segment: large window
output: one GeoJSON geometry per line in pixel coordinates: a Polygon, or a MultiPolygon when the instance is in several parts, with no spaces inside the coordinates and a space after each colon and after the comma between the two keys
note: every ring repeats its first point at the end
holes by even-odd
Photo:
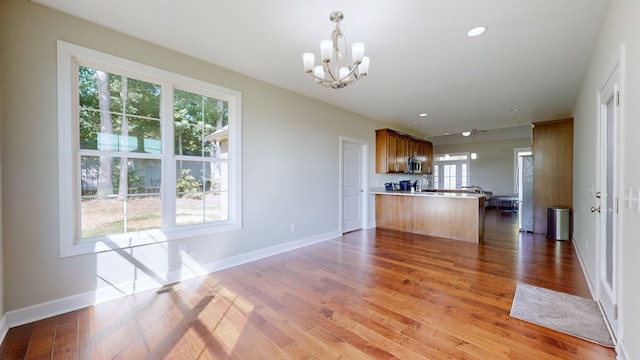
{"type": "Polygon", "coordinates": [[[434,156],[433,180],[435,189],[462,189],[468,186],[469,153],[461,153],[459,154],[438,154],[434,156]]]}
{"type": "Polygon", "coordinates": [[[238,92],[70,44],[59,41],[58,49],[60,180],[61,252],[63,256],[181,238],[240,228],[240,96],[238,92]]]}

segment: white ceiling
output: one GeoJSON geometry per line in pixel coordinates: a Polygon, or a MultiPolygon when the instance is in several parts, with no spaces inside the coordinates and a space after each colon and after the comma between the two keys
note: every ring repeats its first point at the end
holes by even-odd
{"type": "Polygon", "coordinates": [[[427,136],[473,129],[498,129],[571,116],[579,88],[609,0],[352,0],[348,1],[322,0],[33,0],[35,2],[258,79],[384,122],[394,123],[427,136]],[[333,27],[328,15],[336,9],[344,13],[345,36],[349,43],[363,41],[371,61],[369,76],[341,90],[320,88],[303,70],[301,53],[314,52],[319,57],[319,41],[328,38],[333,27]],[[479,38],[467,38],[467,30],[479,25],[488,26],[488,31],[479,38]],[[421,112],[429,113],[427,117],[418,117],[421,112]]]}

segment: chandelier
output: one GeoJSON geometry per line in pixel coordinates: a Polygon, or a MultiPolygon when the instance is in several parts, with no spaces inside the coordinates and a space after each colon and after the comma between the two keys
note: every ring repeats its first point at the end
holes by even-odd
{"type": "Polygon", "coordinates": [[[343,32],[343,26],[340,24],[343,19],[343,13],[339,11],[335,11],[330,14],[330,20],[336,24],[334,29],[331,34],[331,39],[325,39],[320,42],[322,65],[315,65],[315,55],[312,53],[303,53],[303,61],[305,72],[316,79],[316,84],[329,88],[339,89],[351,84],[367,75],[369,66],[369,57],[364,56],[364,43],[358,42],[352,44],[351,53],[352,63],[348,62],[347,44],[343,32]]]}

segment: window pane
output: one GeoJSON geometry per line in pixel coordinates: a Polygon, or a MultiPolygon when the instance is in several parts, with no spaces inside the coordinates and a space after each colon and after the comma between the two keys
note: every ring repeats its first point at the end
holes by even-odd
{"type": "Polygon", "coordinates": [[[161,172],[161,161],[157,159],[135,159],[88,156],[81,156],[81,237],[86,238],[156,228],[161,227],[161,199],[160,194],[161,172]],[[126,167],[121,166],[126,163],[126,167]]]}
{"type": "Polygon", "coordinates": [[[123,222],[124,202],[112,197],[108,197],[100,198],[93,196],[91,197],[83,197],[81,203],[81,238],[85,239],[88,238],[120,233],[124,232],[123,222]]]}
{"type": "Polygon", "coordinates": [[[182,161],[178,160],[176,166],[179,172],[176,184],[176,222],[178,226],[228,220],[229,216],[228,209],[228,164],[224,162],[182,161]]]}
{"type": "Polygon", "coordinates": [[[79,66],[79,90],[80,148],[106,151],[141,152],[160,153],[160,101],[161,89],[159,85],[128,78],[81,66],[79,66]]]}
{"type": "Polygon", "coordinates": [[[468,186],[467,166],[467,164],[463,164],[465,163],[461,164],[461,186],[464,187],[468,186]]]}
{"type": "Polygon", "coordinates": [[[149,192],[147,193],[141,193],[128,196],[126,200],[126,214],[125,218],[126,222],[126,232],[131,232],[144,230],[161,228],[162,224],[162,215],[161,210],[162,206],[160,193],[149,192]]]}
{"type": "Polygon", "coordinates": [[[443,176],[444,184],[444,188],[447,189],[455,189],[456,187],[456,165],[445,165],[443,166],[444,174],[443,173],[444,177],[443,176]]]}
{"type": "Polygon", "coordinates": [[[447,154],[443,155],[435,155],[434,157],[434,161],[436,162],[451,161],[462,160],[466,160],[468,159],[468,155],[464,154],[456,154],[452,155],[450,154],[447,154]]]}
{"type": "Polygon", "coordinates": [[[440,165],[436,164],[433,167],[433,187],[434,189],[438,189],[440,188],[439,183],[440,183],[440,179],[439,175],[440,165]]]}
{"type": "Polygon", "coordinates": [[[220,157],[220,150],[225,147],[224,143],[228,142],[228,102],[176,89],[174,95],[175,154],[182,155],[212,157],[220,157]]]}
{"type": "Polygon", "coordinates": [[[128,148],[120,151],[156,154],[161,154],[161,125],[159,120],[146,118],[130,117],[128,120],[128,148]]]}

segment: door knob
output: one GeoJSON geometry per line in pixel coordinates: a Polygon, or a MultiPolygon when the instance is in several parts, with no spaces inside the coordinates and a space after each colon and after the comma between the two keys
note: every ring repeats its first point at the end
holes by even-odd
{"type": "Polygon", "coordinates": [[[600,207],[591,207],[591,212],[600,212],[600,207]]]}
{"type": "Polygon", "coordinates": [[[601,197],[601,192],[596,192],[595,197],[596,195],[596,198],[600,199],[601,197]]]}

